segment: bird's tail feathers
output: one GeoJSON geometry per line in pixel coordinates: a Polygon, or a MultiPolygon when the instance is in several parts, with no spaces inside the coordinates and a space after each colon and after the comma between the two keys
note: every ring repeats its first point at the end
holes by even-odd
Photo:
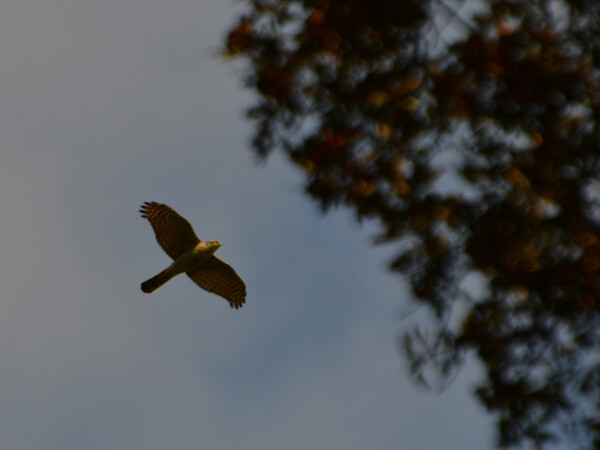
{"type": "Polygon", "coordinates": [[[141,288],[143,292],[148,294],[153,292],[164,284],[171,279],[174,275],[166,270],[157,275],[145,281],[141,284],[141,288]]]}

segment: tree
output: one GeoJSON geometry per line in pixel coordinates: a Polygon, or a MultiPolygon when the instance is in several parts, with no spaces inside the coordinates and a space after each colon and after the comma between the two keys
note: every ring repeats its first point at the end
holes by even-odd
{"type": "Polygon", "coordinates": [[[278,148],[305,171],[307,193],[327,211],[331,206],[343,206],[382,225],[377,242],[398,246],[398,254],[389,267],[410,281],[415,299],[435,312],[434,333],[425,333],[419,328],[406,333],[402,341],[415,380],[427,384],[432,373],[450,381],[468,352],[475,352],[488,372],[475,394],[498,420],[498,446],[510,447],[528,442],[540,448],[560,439],[576,440],[587,447],[600,446],[600,130],[600,3],[595,0],[483,0],[476,4],[453,4],[447,0],[255,0],[228,34],[225,54],[248,62],[245,81],[259,96],[247,114],[257,125],[252,147],[262,158],[278,148]],[[486,287],[475,295],[464,279],[477,273],[486,287]]]}

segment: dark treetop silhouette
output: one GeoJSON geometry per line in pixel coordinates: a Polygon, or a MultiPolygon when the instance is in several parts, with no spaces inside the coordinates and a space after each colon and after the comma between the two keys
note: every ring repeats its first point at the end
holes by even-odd
{"type": "Polygon", "coordinates": [[[505,1],[482,0],[475,14],[469,4],[438,0],[315,0],[254,0],[227,37],[225,54],[246,61],[245,83],[260,95],[247,114],[257,124],[252,146],[261,157],[280,147],[306,174],[306,192],[325,209],[340,204],[355,211],[358,219],[374,219],[382,226],[377,241],[396,245],[399,253],[389,267],[410,281],[415,300],[431,308],[436,317],[432,334],[416,329],[404,335],[403,344],[415,380],[427,384],[432,373],[450,381],[467,352],[474,351],[488,371],[475,393],[488,410],[497,417],[499,446],[513,446],[529,441],[540,448],[554,440],[577,441],[587,448],[600,445],[600,155],[598,123],[600,102],[600,2],[595,0],[505,1]],[[480,294],[470,296],[463,281],[468,274],[478,274],[486,283],[480,294]],[[462,320],[448,320],[461,303],[462,320]]]}

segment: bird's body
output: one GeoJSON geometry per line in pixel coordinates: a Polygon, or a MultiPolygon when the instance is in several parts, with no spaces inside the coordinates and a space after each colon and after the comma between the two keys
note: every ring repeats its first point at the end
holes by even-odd
{"type": "Polygon", "coordinates": [[[163,271],[154,277],[142,283],[141,287],[143,292],[147,293],[151,293],[171,279],[176,276],[194,268],[199,267],[211,257],[216,251],[220,247],[220,243],[216,242],[200,242],[195,247],[187,251],[173,261],[173,263],[163,271]]]}
{"type": "Polygon", "coordinates": [[[168,255],[174,260],[172,264],[159,274],[142,283],[141,287],[143,292],[150,294],[172,278],[182,273],[186,273],[194,282],[207,291],[212,292],[228,300],[232,308],[239,308],[245,303],[246,291],[245,284],[235,272],[232,267],[213,255],[221,245],[218,241],[203,242],[199,240],[189,222],[179,215],[172,209],[166,205],[154,202],[146,202],[140,209],[142,216],[148,220],[152,226],[159,244],[168,255]]]}

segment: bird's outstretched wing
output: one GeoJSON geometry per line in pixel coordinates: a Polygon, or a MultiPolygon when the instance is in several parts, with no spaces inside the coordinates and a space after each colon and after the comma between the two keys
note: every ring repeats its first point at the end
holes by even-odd
{"type": "Polygon", "coordinates": [[[147,219],[150,223],[154,231],[157,241],[164,251],[174,260],[186,251],[196,246],[200,241],[196,235],[190,223],[167,205],[154,202],[146,202],[141,207],[140,212],[143,218],[147,219]]]}
{"type": "Polygon", "coordinates": [[[246,294],[246,287],[243,281],[237,274],[232,267],[223,261],[213,256],[207,262],[185,273],[198,285],[205,290],[216,294],[228,300],[231,307],[236,309],[241,308],[245,302],[246,294]]]}

